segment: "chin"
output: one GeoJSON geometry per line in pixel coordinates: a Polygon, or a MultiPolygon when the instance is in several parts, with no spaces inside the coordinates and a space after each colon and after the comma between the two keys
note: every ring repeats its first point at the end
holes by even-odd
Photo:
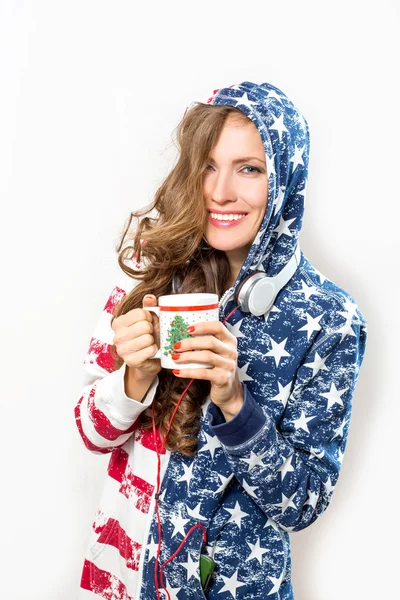
{"type": "Polygon", "coordinates": [[[235,238],[234,234],[230,234],[229,237],[227,235],[227,239],[221,239],[221,236],[216,236],[211,234],[205,236],[207,241],[209,245],[217,250],[228,252],[237,250],[251,246],[251,242],[247,242],[246,240],[239,240],[235,238]]]}

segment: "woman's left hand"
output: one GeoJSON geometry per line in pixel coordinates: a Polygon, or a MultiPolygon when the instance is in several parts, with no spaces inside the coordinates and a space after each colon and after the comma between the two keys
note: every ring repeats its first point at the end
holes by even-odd
{"type": "Polygon", "coordinates": [[[192,336],[202,336],[182,339],[173,346],[176,353],[173,357],[177,366],[173,372],[180,377],[192,379],[202,379],[211,381],[210,399],[213,403],[219,406],[227,421],[233,418],[240,410],[244,402],[243,388],[238,376],[237,365],[237,338],[219,321],[211,321],[198,323],[188,328],[188,332],[192,336]],[[213,368],[184,369],[185,362],[198,362],[211,364],[213,368]]]}

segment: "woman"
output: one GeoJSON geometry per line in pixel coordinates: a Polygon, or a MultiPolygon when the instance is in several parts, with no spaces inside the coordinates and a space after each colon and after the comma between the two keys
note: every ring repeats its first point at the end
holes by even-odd
{"type": "Polygon", "coordinates": [[[214,91],[208,101],[191,103],[178,127],[180,158],[155,195],[156,217],[142,216],[131,243],[120,244],[118,261],[125,276],[112,292],[91,341],[85,364],[85,383],[76,408],[76,422],[85,445],[93,452],[111,453],[106,484],[92,530],[81,578],[81,598],[128,599],[185,598],[293,599],[289,534],[311,525],[327,508],[339,475],[349,427],[352,399],[366,345],[366,321],[350,295],[318,272],[299,249],[298,238],[302,222],[308,169],[309,132],[306,120],[282,91],[267,83],[246,82],[214,91]],[[157,352],[158,319],[145,308],[156,304],[156,297],[177,292],[214,292],[220,296],[220,321],[199,325],[176,349],[176,371],[161,369],[159,360],[149,358],[157,352]],[[212,363],[213,369],[185,370],[185,360],[212,363]],[[272,294],[268,298],[270,278],[280,275],[272,294]]]}

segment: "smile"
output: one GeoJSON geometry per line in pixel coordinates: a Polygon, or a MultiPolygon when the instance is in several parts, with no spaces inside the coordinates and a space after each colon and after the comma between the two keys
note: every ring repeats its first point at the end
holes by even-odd
{"type": "Polygon", "coordinates": [[[209,212],[208,215],[209,220],[214,226],[219,227],[229,227],[234,226],[238,224],[247,216],[246,213],[236,214],[238,213],[223,213],[225,214],[219,213],[209,212]]]}

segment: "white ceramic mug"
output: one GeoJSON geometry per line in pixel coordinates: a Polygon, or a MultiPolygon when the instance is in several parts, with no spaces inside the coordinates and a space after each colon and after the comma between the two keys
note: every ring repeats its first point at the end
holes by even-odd
{"type": "Polygon", "coordinates": [[[171,358],[173,354],[180,352],[173,349],[173,345],[180,340],[191,337],[201,337],[199,336],[192,336],[185,330],[189,326],[204,321],[219,321],[218,299],[218,295],[207,293],[190,293],[188,294],[176,294],[161,296],[158,300],[158,306],[152,307],[145,307],[145,310],[153,312],[159,317],[160,325],[160,348],[152,358],[161,358],[161,367],[170,369],[183,368],[213,368],[209,363],[190,362],[186,362],[179,365],[171,358]]]}

